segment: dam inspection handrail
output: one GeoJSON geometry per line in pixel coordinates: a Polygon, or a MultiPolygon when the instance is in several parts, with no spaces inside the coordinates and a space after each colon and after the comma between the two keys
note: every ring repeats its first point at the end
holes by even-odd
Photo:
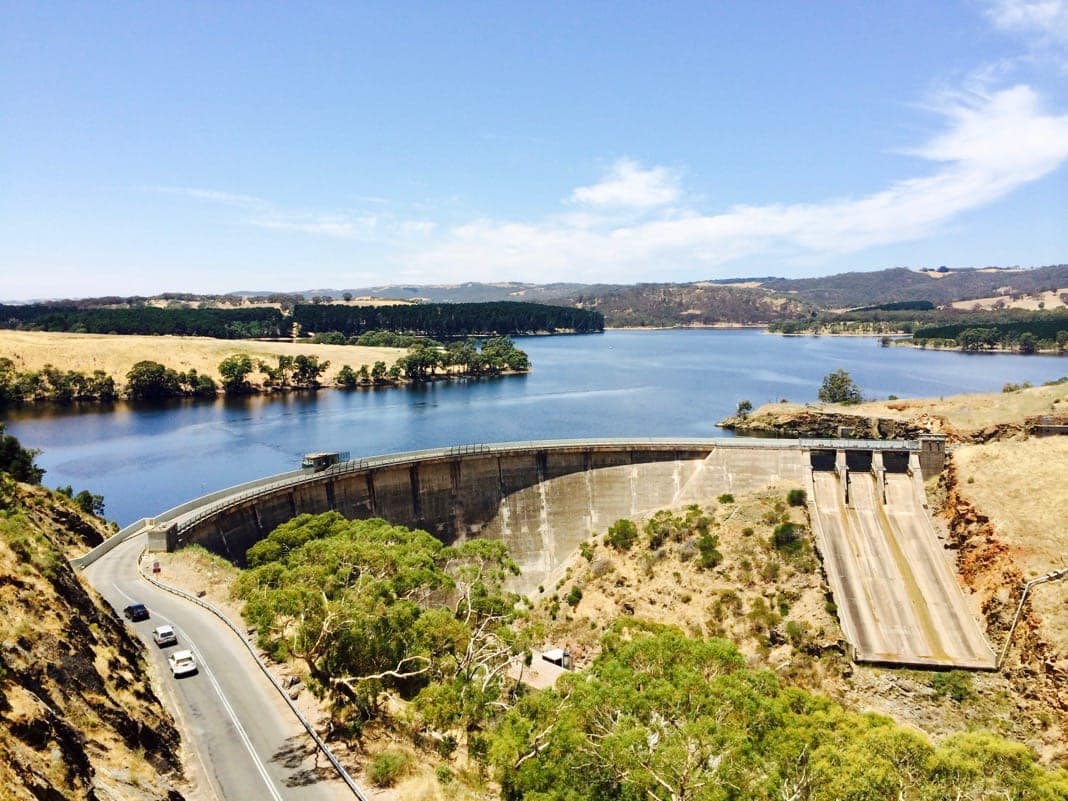
{"type": "Polygon", "coordinates": [[[394,453],[348,460],[316,472],[303,470],[296,474],[284,474],[275,481],[265,479],[255,487],[220,498],[179,519],[176,533],[180,535],[206,518],[222,513],[250,499],[269,494],[282,487],[295,487],[361,471],[437,458],[451,458],[544,450],[563,450],[592,447],[693,448],[752,448],[776,450],[849,449],[910,451],[920,449],[917,441],[828,439],[752,438],[747,437],[675,438],[654,438],[605,438],[563,439],[461,444],[440,448],[394,453]]]}
{"type": "Polygon", "coordinates": [[[1006,658],[1010,647],[1015,629],[1021,616],[1028,597],[1033,587],[1049,582],[1060,580],[1068,577],[1068,568],[1063,568],[1024,583],[1020,600],[1006,636],[1004,644],[997,661],[997,669],[1001,669],[1006,658]]]}
{"type": "Polygon", "coordinates": [[[201,507],[191,514],[181,517],[178,523],[177,534],[183,533],[200,521],[234,507],[247,500],[265,495],[284,487],[294,487],[360,471],[437,458],[453,458],[461,456],[532,451],[548,449],[565,449],[605,446],[621,446],[679,448],[752,447],[770,449],[792,449],[798,447],[799,441],[794,439],[727,438],[589,438],[574,439],[540,440],[455,445],[446,448],[426,449],[349,460],[316,472],[304,470],[297,474],[287,474],[275,481],[261,483],[245,491],[232,494],[201,507]]]}

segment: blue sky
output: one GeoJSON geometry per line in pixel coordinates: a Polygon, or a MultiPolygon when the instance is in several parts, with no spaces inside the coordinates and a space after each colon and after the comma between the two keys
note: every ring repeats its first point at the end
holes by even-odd
{"type": "Polygon", "coordinates": [[[189,291],[278,290],[483,280],[636,282],[762,275],[804,276],[896,266],[1044,265],[1068,259],[1068,0],[969,0],[965,2],[677,3],[0,3],[0,299],[189,291]]]}

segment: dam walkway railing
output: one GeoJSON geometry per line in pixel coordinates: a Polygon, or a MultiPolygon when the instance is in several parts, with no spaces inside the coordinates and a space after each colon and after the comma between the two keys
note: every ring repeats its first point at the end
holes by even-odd
{"type": "Polygon", "coordinates": [[[717,448],[775,450],[920,450],[916,441],[723,437],[706,438],[599,438],[542,440],[465,444],[352,459],[319,471],[304,469],[284,472],[216,491],[187,501],[150,518],[143,518],[127,526],[85,554],[70,560],[78,568],[84,568],[122,542],[155,526],[177,522],[178,536],[206,518],[226,511],[248,500],[273,493],[281,489],[319,482],[330,478],[379,468],[423,461],[485,455],[511,454],[547,450],[570,450],[595,448],[657,450],[709,450],[717,448]]]}

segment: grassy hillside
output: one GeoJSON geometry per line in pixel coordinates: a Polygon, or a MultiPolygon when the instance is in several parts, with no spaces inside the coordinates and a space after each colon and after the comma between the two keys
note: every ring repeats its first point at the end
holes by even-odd
{"type": "MultiPolygon", "coordinates": [[[[275,309],[241,310],[241,306],[272,305],[287,311],[314,297],[321,306],[339,302],[347,295],[346,307],[368,302],[475,303],[509,301],[567,306],[601,311],[608,326],[659,326],[761,323],[807,316],[814,310],[851,309],[901,303],[925,302],[939,307],[957,304],[960,309],[1013,307],[1059,309],[1068,295],[1068,265],[1053,265],[1034,269],[1004,268],[917,270],[902,267],[870,272],[851,272],[814,278],[792,279],[771,276],[676,283],[614,284],[493,282],[425,285],[390,285],[343,290],[322,289],[293,292],[244,292],[225,295],[168,294],[152,298],[103,298],[68,301],[51,305],[78,310],[154,306],[192,307],[181,311],[187,316],[208,319],[201,310],[211,307],[229,308],[233,312],[254,316],[275,313],[275,309]]],[[[30,312],[11,306],[16,317],[30,312]]]]}
{"type": "Polygon", "coordinates": [[[0,473],[0,692],[0,799],[181,799],[182,774],[178,731],[151,688],[142,648],[111,609],[79,580],[66,557],[85,550],[108,533],[102,522],[80,512],[71,500],[37,486],[16,482],[6,473],[0,473]]]}
{"type": "Polygon", "coordinates": [[[781,293],[787,293],[824,308],[849,308],[902,301],[927,300],[939,305],[1002,294],[1043,292],[1068,287],[1068,265],[1054,265],[1031,270],[987,268],[921,272],[902,267],[872,272],[852,272],[823,277],[800,279],[769,278],[757,279],[762,287],[781,293]]]}

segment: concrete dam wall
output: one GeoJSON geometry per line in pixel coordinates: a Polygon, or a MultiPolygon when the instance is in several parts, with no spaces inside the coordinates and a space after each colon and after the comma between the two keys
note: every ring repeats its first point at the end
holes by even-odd
{"type": "Polygon", "coordinates": [[[748,493],[775,484],[807,488],[814,533],[844,631],[859,661],[918,666],[992,668],[994,659],[928,517],[923,480],[943,469],[944,438],[929,436],[914,441],[714,439],[700,440],[616,440],[513,443],[417,452],[342,463],[321,472],[287,474],[183,505],[181,513],[149,531],[149,550],[172,549],[195,543],[243,564],[247,549],[295,515],[335,510],[351,519],[381,517],[395,524],[427,530],[449,545],[476,536],[504,541],[522,572],[513,589],[527,594],[547,580],[590,535],[604,532],[616,519],[640,517],[664,508],[710,503],[723,493],[748,493]]]}
{"type": "Polygon", "coordinates": [[[193,514],[169,527],[165,537],[167,549],[196,543],[242,564],[249,547],[296,514],[335,510],[349,518],[381,517],[395,524],[425,529],[447,544],[475,536],[503,540],[523,572],[515,589],[523,593],[534,589],[589,535],[605,531],[616,519],[637,516],[667,507],[710,502],[723,493],[753,491],[782,480],[802,488],[808,478],[809,456],[796,440],[711,440],[535,443],[450,449],[353,462],[193,514]]]}

